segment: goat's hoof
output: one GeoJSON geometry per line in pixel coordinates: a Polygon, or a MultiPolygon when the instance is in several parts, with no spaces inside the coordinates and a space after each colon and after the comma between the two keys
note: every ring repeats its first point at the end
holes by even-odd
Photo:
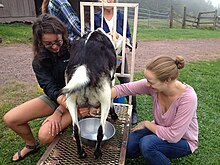
{"type": "Polygon", "coordinates": [[[97,159],[101,158],[102,157],[102,153],[101,150],[96,150],[94,153],[94,158],[97,159]]]}
{"type": "Polygon", "coordinates": [[[82,151],[78,153],[80,160],[82,158],[86,158],[87,156],[86,152],[82,149],[82,151]]]}

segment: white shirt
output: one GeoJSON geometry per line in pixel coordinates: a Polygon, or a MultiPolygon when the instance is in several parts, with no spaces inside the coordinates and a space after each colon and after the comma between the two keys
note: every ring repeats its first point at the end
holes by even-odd
{"type": "Polygon", "coordinates": [[[110,32],[113,31],[113,19],[114,21],[113,16],[111,20],[107,20],[105,17],[105,20],[108,26],[110,32]]]}

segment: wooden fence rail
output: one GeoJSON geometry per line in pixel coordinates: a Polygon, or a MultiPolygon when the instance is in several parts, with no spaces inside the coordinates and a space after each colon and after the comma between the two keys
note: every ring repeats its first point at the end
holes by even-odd
{"type": "Polygon", "coordinates": [[[186,7],[184,7],[184,11],[182,16],[176,13],[173,7],[174,6],[171,6],[170,17],[170,28],[177,27],[181,27],[182,25],[182,28],[191,27],[189,28],[196,27],[194,28],[210,27],[216,29],[216,28],[220,28],[220,16],[217,15],[217,10],[213,11],[204,12],[200,12],[198,15],[198,17],[187,14],[186,7]]]}

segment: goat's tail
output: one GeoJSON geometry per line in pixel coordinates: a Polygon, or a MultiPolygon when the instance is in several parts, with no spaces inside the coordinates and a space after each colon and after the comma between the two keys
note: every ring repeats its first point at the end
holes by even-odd
{"type": "Polygon", "coordinates": [[[74,73],[69,81],[66,85],[62,90],[62,93],[65,94],[74,92],[81,89],[87,85],[89,84],[90,80],[88,76],[86,66],[84,65],[82,65],[78,67],[74,73]]]}

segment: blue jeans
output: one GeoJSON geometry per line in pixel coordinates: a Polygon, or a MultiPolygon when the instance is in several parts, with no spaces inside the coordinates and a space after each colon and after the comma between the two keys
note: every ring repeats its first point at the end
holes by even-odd
{"type": "Polygon", "coordinates": [[[176,143],[170,143],[157,137],[156,135],[147,129],[143,129],[130,133],[128,137],[127,151],[126,156],[128,158],[135,158],[141,156],[143,156],[146,161],[150,164],[155,165],[169,165],[171,161],[167,158],[179,158],[188,155],[192,153],[189,146],[188,142],[184,139],[182,139],[176,143]]]}

